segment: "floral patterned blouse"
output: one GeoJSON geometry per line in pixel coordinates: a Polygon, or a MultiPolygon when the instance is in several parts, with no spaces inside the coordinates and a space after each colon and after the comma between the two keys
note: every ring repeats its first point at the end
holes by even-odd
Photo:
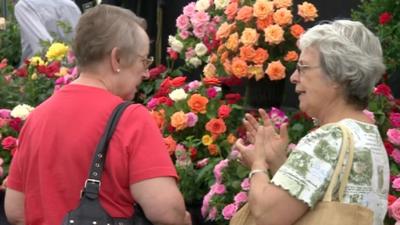
{"type": "MultiPolygon", "coordinates": [[[[332,124],[327,126],[322,127],[310,133],[302,138],[282,167],[276,173],[271,181],[274,184],[286,190],[293,196],[300,200],[304,201],[310,208],[314,207],[323,197],[335,168],[339,153],[342,140],[342,130],[336,125],[332,124]]],[[[387,154],[379,133],[378,128],[374,125],[350,119],[344,119],[338,123],[346,126],[351,132],[355,147],[353,164],[348,183],[344,195],[344,201],[348,203],[356,203],[370,208],[374,213],[374,225],[382,225],[387,209],[387,199],[389,188],[389,163],[387,154]]]]}

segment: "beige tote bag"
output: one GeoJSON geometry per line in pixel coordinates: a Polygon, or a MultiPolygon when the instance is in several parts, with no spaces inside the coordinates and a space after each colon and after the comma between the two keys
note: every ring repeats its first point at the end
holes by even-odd
{"type": "MultiPolygon", "coordinates": [[[[314,209],[310,210],[293,225],[373,225],[373,213],[369,208],[354,204],[343,203],[343,197],[352,166],[354,151],[354,144],[350,133],[344,125],[336,124],[341,128],[343,135],[343,141],[340,152],[339,158],[330,183],[322,201],[317,204],[314,209]],[[333,201],[332,198],[333,190],[338,180],[345,159],[346,151],[348,151],[348,158],[339,190],[338,197],[338,201],[333,201]]],[[[256,225],[252,216],[247,202],[233,217],[230,222],[230,225],[256,225]]]]}

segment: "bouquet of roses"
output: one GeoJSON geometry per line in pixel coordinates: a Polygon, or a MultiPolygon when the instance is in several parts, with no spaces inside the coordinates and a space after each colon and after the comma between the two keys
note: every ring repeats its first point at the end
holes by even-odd
{"type": "Polygon", "coordinates": [[[297,5],[297,14],[301,17],[295,19],[292,0],[231,0],[222,10],[221,24],[216,33],[216,39],[219,44],[217,51],[211,54],[209,62],[204,69],[204,74],[206,77],[215,76],[234,76],[240,78],[253,78],[258,81],[267,75],[269,80],[280,80],[285,78],[287,68],[293,69],[298,58],[298,49],[296,45],[297,40],[304,31],[303,27],[299,23],[301,18],[305,22],[310,21],[314,21],[318,15],[317,10],[313,4],[307,2],[297,5]]]}
{"type": "Polygon", "coordinates": [[[193,81],[187,84],[185,82],[186,77],[179,76],[175,78],[168,77],[162,82],[158,91],[147,104],[151,112],[162,132],[170,154],[174,161],[180,177],[180,188],[187,202],[200,201],[210,185],[213,181],[212,170],[215,164],[228,156],[232,145],[235,141],[237,136],[236,132],[241,122],[243,111],[241,107],[236,104],[240,99],[240,95],[236,94],[230,94],[224,95],[219,86],[219,80],[215,79],[205,79],[201,81],[193,81]]]}

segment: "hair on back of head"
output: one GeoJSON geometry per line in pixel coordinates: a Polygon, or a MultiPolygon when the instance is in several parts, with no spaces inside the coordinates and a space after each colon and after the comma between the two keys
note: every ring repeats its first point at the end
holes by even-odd
{"type": "Polygon", "coordinates": [[[145,20],[135,15],[134,13],[127,9],[109,5],[99,5],[90,9],[81,16],[76,29],[76,34],[72,46],[77,59],[77,63],[80,69],[89,67],[105,58],[109,54],[114,47],[118,48],[118,55],[128,64],[133,62],[133,53],[137,52],[137,46],[141,45],[142,40],[140,40],[140,29],[146,29],[147,24],[145,20]]]}

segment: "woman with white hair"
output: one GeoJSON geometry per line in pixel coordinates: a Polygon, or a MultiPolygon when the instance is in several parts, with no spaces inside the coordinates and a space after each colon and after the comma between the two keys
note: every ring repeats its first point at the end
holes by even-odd
{"type": "Polygon", "coordinates": [[[299,96],[299,106],[300,110],[317,119],[321,126],[301,139],[291,154],[287,157],[287,147],[288,143],[287,126],[283,126],[277,134],[264,110],[259,110],[264,122],[261,126],[253,116],[247,114],[244,123],[248,132],[248,139],[256,145],[245,145],[243,140],[238,140],[236,145],[240,152],[240,160],[251,169],[250,176],[249,208],[257,224],[293,224],[321,201],[326,191],[337,163],[344,135],[340,126],[347,127],[354,144],[354,157],[347,185],[344,190],[343,201],[364,206],[373,212],[375,225],[382,224],[387,210],[387,199],[389,188],[389,167],[388,158],[377,127],[362,111],[367,107],[369,95],[385,70],[383,62],[381,45],[377,37],[361,23],[347,20],[338,20],[328,23],[317,25],[305,32],[299,40],[301,54],[295,71],[290,78],[299,96]],[[270,181],[268,173],[274,174],[270,181]]]}

